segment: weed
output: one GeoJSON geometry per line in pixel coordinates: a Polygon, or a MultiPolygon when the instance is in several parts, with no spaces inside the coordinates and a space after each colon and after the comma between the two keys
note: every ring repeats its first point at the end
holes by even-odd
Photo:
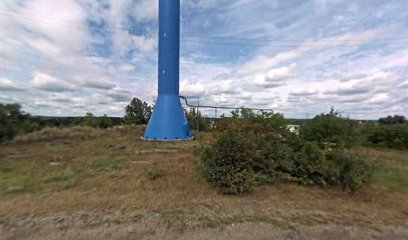
{"type": "Polygon", "coordinates": [[[118,172],[115,170],[112,169],[108,171],[107,174],[107,178],[111,179],[116,178],[119,176],[118,172]]]}
{"type": "Polygon", "coordinates": [[[8,188],[7,187],[6,193],[21,193],[26,191],[26,188],[23,186],[12,186],[8,188]]]}
{"type": "Polygon", "coordinates": [[[21,177],[16,177],[7,181],[2,182],[2,187],[5,191],[7,193],[15,193],[32,192],[39,188],[39,183],[34,179],[30,176],[19,176],[21,177]]]}
{"type": "Polygon", "coordinates": [[[62,182],[67,181],[74,177],[75,176],[75,172],[70,168],[67,168],[64,172],[60,172],[54,173],[50,175],[45,177],[44,180],[45,183],[58,182],[62,182]]]}
{"type": "Polygon", "coordinates": [[[408,192],[408,167],[406,166],[384,166],[384,165],[376,169],[373,175],[373,181],[377,187],[384,191],[384,190],[393,191],[403,191],[408,192]]]}
{"type": "Polygon", "coordinates": [[[86,139],[98,137],[102,135],[103,131],[96,129],[84,127],[75,127],[71,128],[46,128],[42,130],[24,135],[16,136],[12,142],[17,144],[32,143],[45,142],[49,142],[57,140],[71,140],[86,139]]]}
{"type": "Polygon", "coordinates": [[[7,162],[0,161],[0,172],[6,173],[11,172],[15,169],[14,168],[12,165],[7,162]]]}
{"type": "Polygon", "coordinates": [[[153,170],[149,170],[148,173],[148,179],[152,181],[154,181],[164,177],[167,174],[163,171],[161,170],[157,170],[155,169],[153,170]]]}

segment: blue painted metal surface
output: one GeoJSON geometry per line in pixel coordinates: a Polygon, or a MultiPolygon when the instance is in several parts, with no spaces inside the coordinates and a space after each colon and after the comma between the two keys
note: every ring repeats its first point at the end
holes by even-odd
{"type": "Polygon", "coordinates": [[[158,88],[158,98],[152,115],[147,127],[144,137],[145,140],[158,140],[163,141],[184,140],[188,140],[192,139],[191,130],[190,126],[186,119],[179,97],[179,63],[180,41],[180,0],[159,0],[159,60],[158,75],[159,79],[158,88]]]}

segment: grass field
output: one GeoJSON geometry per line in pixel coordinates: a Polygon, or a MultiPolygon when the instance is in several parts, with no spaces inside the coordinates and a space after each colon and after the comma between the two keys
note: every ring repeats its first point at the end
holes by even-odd
{"type": "Polygon", "coordinates": [[[285,184],[263,186],[248,194],[237,196],[221,195],[204,180],[195,175],[193,149],[196,142],[161,143],[141,141],[140,137],[144,129],[140,127],[104,130],[78,128],[61,130],[52,129],[26,136],[19,137],[12,143],[0,146],[0,239],[52,239],[94,239],[98,236],[102,239],[140,239],[151,238],[164,239],[183,238],[211,239],[212,233],[220,237],[230,231],[241,232],[245,240],[245,229],[261,234],[270,228],[283,239],[294,232],[302,239],[312,238],[314,233],[332,231],[334,235],[347,237],[350,231],[356,236],[402,239],[408,236],[408,151],[361,148],[353,150],[378,166],[373,177],[373,183],[358,194],[349,194],[340,189],[326,189],[285,184]],[[82,232],[82,237],[73,237],[75,232],[82,232]]]}

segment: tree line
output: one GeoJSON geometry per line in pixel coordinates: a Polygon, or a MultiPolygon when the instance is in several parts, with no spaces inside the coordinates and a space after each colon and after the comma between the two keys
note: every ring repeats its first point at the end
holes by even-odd
{"type": "MultiPolygon", "coordinates": [[[[86,113],[84,117],[48,117],[34,116],[22,110],[21,105],[17,104],[0,104],[0,142],[11,140],[18,134],[24,134],[40,130],[47,127],[59,127],[84,126],[103,129],[125,124],[129,125],[132,124],[139,125],[148,123],[155,106],[134,97],[125,108],[125,115],[122,117],[110,117],[106,115],[101,116],[97,116],[90,112],[86,113]]],[[[381,118],[375,123],[360,123],[358,136],[364,145],[393,148],[408,149],[408,123],[405,117],[400,115],[394,115],[381,118]]],[[[202,131],[211,131],[214,127],[211,120],[202,115],[200,111],[193,109],[190,111],[186,111],[186,116],[193,128],[198,127],[202,131]]],[[[328,131],[332,131],[327,122],[326,125],[317,124],[316,126],[308,126],[308,130],[315,133],[319,133],[321,136],[326,135],[328,131]]],[[[330,116],[341,117],[340,114],[333,109],[326,115],[330,116]]],[[[254,114],[243,109],[239,113],[245,115],[249,115],[254,114]]],[[[324,115],[317,116],[314,122],[318,122],[322,119],[326,120],[327,118],[322,118],[324,115]]],[[[238,112],[232,112],[232,117],[237,117],[238,112]]],[[[301,121],[301,125],[307,124],[310,121],[301,121]]]]}

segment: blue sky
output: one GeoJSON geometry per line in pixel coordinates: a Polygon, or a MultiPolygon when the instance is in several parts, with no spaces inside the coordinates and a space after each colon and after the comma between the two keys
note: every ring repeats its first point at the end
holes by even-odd
{"type": "MultiPolygon", "coordinates": [[[[181,95],[199,97],[201,104],[214,105],[271,108],[290,117],[310,117],[329,110],[332,106],[353,118],[376,118],[389,114],[408,114],[408,1],[400,0],[256,0],[182,0],[181,27],[182,31],[181,54],[181,95]]],[[[157,32],[158,0],[1,0],[0,5],[0,102],[17,102],[23,105],[24,110],[37,115],[80,116],[88,112],[122,116],[124,108],[133,96],[152,103],[157,95],[157,32]]]]}

